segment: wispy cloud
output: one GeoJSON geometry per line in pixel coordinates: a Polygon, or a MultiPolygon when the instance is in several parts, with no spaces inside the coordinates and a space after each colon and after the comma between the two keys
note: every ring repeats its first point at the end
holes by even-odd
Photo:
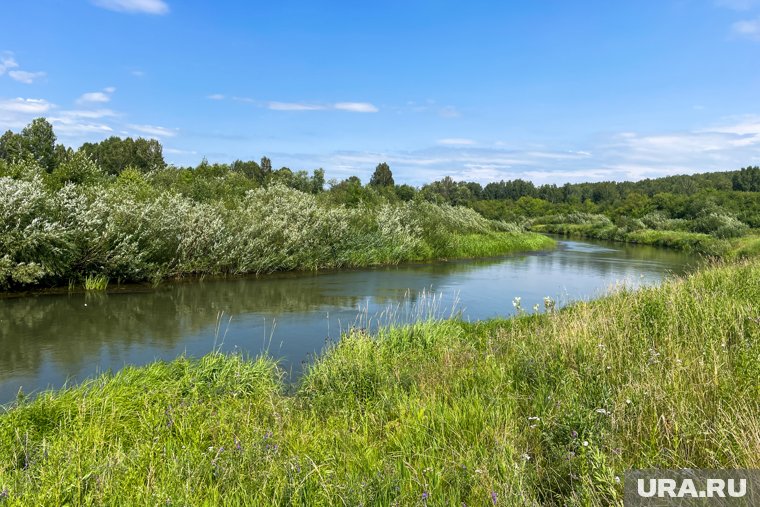
{"type": "MultiPolygon", "coordinates": [[[[326,111],[333,110],[360,113],[374,113],[380,110],[374,104],[367,102],[352,102],[324,103],[300,102],[268,101],[263,101],[247,97],[233,96],[229,98],[234,101],[251,104],[257,107],[261,107],[276,111],[288,111],[292,112],[307,111],[326,111]]],[[[224,100],[226,97],[222,94],[213,94],[206,97],[212,100],[224,100]]]]}
{"type": "Polygon", "coordinates": [[[178,134],[178,130],[159,126],[132,124],[127,124],[128,128],[137,132],[143,134],[160,139],[174,137],[178,134]]]}
{"type": "Polygon", "coordinates": [[[760,40],[760,18],[752,20],[743,20],[734,23],[731,28],[732,33],[738,36],[748,38],[754,40],[760,40]]]}
{"type": "Polygon", "coordinates": [[[111,100],[111,96],[115,91],[115,87],[107,87],[101,91],[95,92],[91,92],[85,93],[78,98],[76,102],[81,105],[84,104],[100,104],[109,102],[111,100]]]}
{"type": "Polygon", "coordinates": [[[326,167],[329,176],[343,178],[354,174],[366,181],[378,162],[385,161],[389,163],[397,181],[419,185],[449,176],[457,180],[476,181],[482,183],[520,178],[530,180],[537,184],[613,180],[636,180],[678,174],[736,169],[760,161],[760,114],[725,118],[712,125],[700,126],[691,130],[667,132],[624,132],[599,136],[579,145],[551,148],[534,145],[487,146],[451,143],[407,151],[346,151],[318,154],[271,153],[272,158],[289,167],[326,167]]]}
{"type": "Polygon", "coordinates": [[[378,112],[378,108],[372,104],[367,102],[342,102],[336,103],[333,107],[338,110],[361,113],[373,113],[378,112]]]}
{"type": "Polygon", "coordinates": [[[272,110],[283,111],[310,111],[323,110],[327,107],[320,105],[308,104],[304,103],[300,103],[280,102],[274,101],[267,103],[267,108],[272,110]]]}
{"type": "Polygon", "coordinates": [[[27,84],[32,84],[36,80],[45,76],[46,74],[43,72],[31,72],[20,70],[13,70],[8,72],[8,75],[13,79],[19,82],[27,84]]]}
{"type": "Polygon", "coordinates": [[[447,146],[467,146],[476,144],[474,140],[470,139],[462,138],[446,138],[437,140],[437,144],[447,146]]]}
{"type": "Polygon", "coordinates": [[[21,70],[12,52],[7,51],[0,54],[0,76],[1,76],[7,73],[10,78],[25,84],[31,84],[36,80],[45,76],[45,72],[33,72],[21,70]]]}
{"type": "Polygon", "coordinates": [[[8,52],[3,52],[5,53],[0,54],[0,75],[4,74],[10,69],[18,68],[18,64],[14,58],[12,53],[8,52]]]}
{"type": "Polygon", "coordinates": [[[55,105],[44,99],[28,98],[16,98],[0,100],[0,132],[7,129],[18,130],[28,124],[33,118],[46,115],[55,109],[55,105]]]}
{"type": "Polygon", "coordinates": [[[21,98],[5,100],[0,101],[0,111],[20,113],[41,114],[46,113],[55,106],[49,102],[43,99],[21,98]]]}
{"type": "Polygon", "coordinates": [[[93,5],[117,12],[134,13],[140,13],[156,15],[163,15],[168,13],[170,9],[167,3],[162,0],[92,0],[93,5]]]}
{"type": "Polygon", "coordinates": [[[108,109],[98,109],[96,110],[65,110],[60,112],[60,115],[67,118],[78,119],[97,119],[115,117],[119,115],[115,111],[108,109]]]}

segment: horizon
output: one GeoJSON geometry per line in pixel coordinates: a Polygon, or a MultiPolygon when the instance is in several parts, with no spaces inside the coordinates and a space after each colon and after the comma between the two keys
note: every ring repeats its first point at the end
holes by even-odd
{"type": "Polygon", "coordinates": [[[79,0],[64,7],[60,1],[48,0],[33,3],[13,1],[5,7],[11,22],[0,36],[0,131],[19,130],[37,116],[52,122],[60,143],[74,147],[113,136],[158,138],[168,163],[181,166],[269,157],[275,166],[301,170],[325,169],[327,179],[358,175],[365,183],[378,163],[388,162],[397,182],[417,186],[449,176],[458,181],[530,180],[537,185],[605,181],[632,181],[681,174],[736,170],[760,162],[760,70],[751,64],[760,50],[760,2],[756,0],[681,0],[633,5],[581,4],[460,6],[450,2],[391,2],[378,6],[294,3],[288,7],[225,2],[212,6],[168,0],[79,0]]]}

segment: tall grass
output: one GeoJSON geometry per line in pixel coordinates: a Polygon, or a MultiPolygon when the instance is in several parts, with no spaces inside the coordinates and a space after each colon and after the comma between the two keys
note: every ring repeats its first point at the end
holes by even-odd
{"type": "Polygon", "coordinates": [[[237,355],[212,354],[198,360],[182,359],[123,371],[16,404],[0,417],[0,488],[8,505],[118,504],[131,505],[531,505],[621,505],[622,473],[629,468],[660,467],[759,468],[760,462],[760,261],[745,261],[736,265],[707,267],[689,277],[633,292],[622,288],[604,299],[512,319],[473,323],[434,320],[383,329],[374,337],[357,328],[332,345],[309,369],[292,394],[287,392],[276,364],[270,359],[247,360],[237,355]]]}
{"type": "Polygon", "coordinates": [[[89,275],[85,277],[83,285],[86,291],[102,291],[106,290],[110,279],[103,275],[89,275]]]}

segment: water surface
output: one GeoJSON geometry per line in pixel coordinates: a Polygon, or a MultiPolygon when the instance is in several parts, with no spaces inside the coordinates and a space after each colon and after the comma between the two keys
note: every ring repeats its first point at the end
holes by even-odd
{"type": "Polygon", "coordinates": [[[14,399],[20,387],[26,394],[76,381],[106,370],[117,370],[128,364],[142,365],[157,359],[172,359],[183,353],[198,357],[218,346],[223,350],[240,350],[255,355],[266,349],[296,376],[303,361],[322,349],[327,339],[338,339],[341,331],[353,325],[366,326],[392,318],[403,321],[417,317],[420,297],[425,300],[421,307],[430,308],[431,294],[440,313],[448,314],[455,305],[465,319],[475,320],[514,314],[513,299],[520,296],[522,307],[530,311],[535,303],[543,306],[543,297],[549,296],[563,304],[573,300],[598,297],[616,283],[624,282],[632,285],[655,284],[670,273],[682,274],[696,263],[696,259],[680,252],[650,247],[591,241],[561,241],[556,251],[491,258],[310,274],[284,274],[255,278],[241,278],[169,284],[156,290],[134,287],[101,293],[48,294],[0,299],[0,404],[14,399]]]}

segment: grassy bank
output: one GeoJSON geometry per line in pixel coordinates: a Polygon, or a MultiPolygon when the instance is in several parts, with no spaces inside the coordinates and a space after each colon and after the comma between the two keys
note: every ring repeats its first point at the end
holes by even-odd
{"type": "Polygon", "coordinates": [[[169,505],[462,505],[607,505],[620,502],[624,469],[651,467],[760,468],[760,262],[745,261],[736,265],[708,267],[688,278],[635,292],[623,290],[597,301],[513,319],[470,324],[456,321],[428,322],[385,330],[374,338],[358,331],[345,337],[311,367],[293,393],[287,393],[275,362],[212,354],[198,360],[181,359],[123,371],[12,406],[0,419],[0,490],[7,505],[112,504],[169,505]]]}
{"type": "Polygon", "coordinates": [[[531,231],[563,235],[570,237],[599,239],[665,247],[701,254],[732,259],[752,257],[760,255],[760,235],[748,235],[736,238],[729,238],[721,239],[709,234],[684,231],[641,229],[632,231],[625,228],[612,225],[600,226],[596,224],[574,224],[561,223],[557,224],[537,224],[531,226],[531,231]]]}

